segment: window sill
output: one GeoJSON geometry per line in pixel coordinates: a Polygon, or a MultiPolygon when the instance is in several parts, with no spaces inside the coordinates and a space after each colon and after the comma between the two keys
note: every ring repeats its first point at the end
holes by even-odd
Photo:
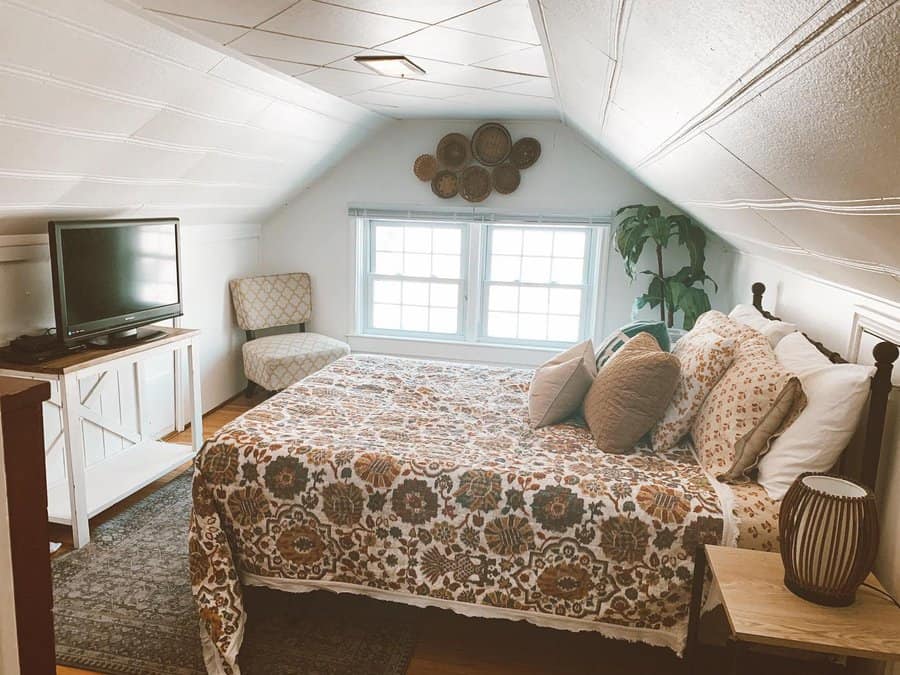
{"type": "Polygon", "coordinates": [[[347,336],[353,352],[359,352],[433,359],[460,361],[497,365],[528,366],[538,366],[559,351],[558,348],[474,342],[366,334],[351,334],[347,336]]]}

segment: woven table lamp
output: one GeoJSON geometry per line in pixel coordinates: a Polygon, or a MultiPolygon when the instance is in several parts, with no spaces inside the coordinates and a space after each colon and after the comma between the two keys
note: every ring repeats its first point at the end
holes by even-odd
{"type": "Polygon", "coordinates": [[[846,479],[824,474],[806,473],[798,477],[786,494],[781,505],[779,523],[781,555],[785,570],[784,583],[788,589],[803,598],[822,605],[845,606],[854,602],[857,589],[872,569],[878,548],[878,518],[874,494],[866,488],[846,479]]]}

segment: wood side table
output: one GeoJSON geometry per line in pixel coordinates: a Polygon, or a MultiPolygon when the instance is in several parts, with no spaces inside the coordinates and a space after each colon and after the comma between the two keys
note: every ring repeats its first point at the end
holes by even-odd
{"type": "MultiPolygon", "coordinates": [[[[887,597],[865,585],[860,587],[854,604],[847,607],[827,607],[804,600],[791,592],[783,584],[784,568],[779,554],[720,546],[700,546],[696,555],[686,657],[696,670],[700,610],[707,567],[718,585],[729,624],[733,654],[733,672],[737,673],[742,661],[742,652],[745,645],[758,644],[852,657],[882,661],[900,660],[900,609],[887,597]]],[[[881,584],[871,573],[865,582],[883,591],[881,584]]]]}

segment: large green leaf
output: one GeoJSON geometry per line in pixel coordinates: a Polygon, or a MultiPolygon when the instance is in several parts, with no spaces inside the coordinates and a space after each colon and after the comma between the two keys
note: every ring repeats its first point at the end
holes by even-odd
{"type": "Polygon", "coordinates": [[[699,316],[710,310],[710,302],[705,290],[701,287],[689,287],[680,293],[676,307],[683,312],[683,327],[687,330],[691,329],[699,316]]]}

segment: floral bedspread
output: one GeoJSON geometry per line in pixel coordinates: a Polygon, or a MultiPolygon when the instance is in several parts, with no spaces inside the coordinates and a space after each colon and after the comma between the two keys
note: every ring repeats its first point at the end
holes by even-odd
{"type": "Polygon", "coordinates": [[[203,448],[195,461],[189,567],[209,672],[238,674],[237,655],[243,635],[242,581],[298,591],[316,587],[370,594],[416,604],[448,607],[465,614],[504,617],[575,630],[590,630],[681,650],[686,633],[693,551],[699,543],[720,543],[724,523],[717,495],[687,446],[658,454],[643,446],[626,455],[605,454],[595,448],[588,430],[572,424],[532,430],[527,421],[527,391],[532,371],[369,356],[348,356],[263,403],[219,431],[203,448]]]}

